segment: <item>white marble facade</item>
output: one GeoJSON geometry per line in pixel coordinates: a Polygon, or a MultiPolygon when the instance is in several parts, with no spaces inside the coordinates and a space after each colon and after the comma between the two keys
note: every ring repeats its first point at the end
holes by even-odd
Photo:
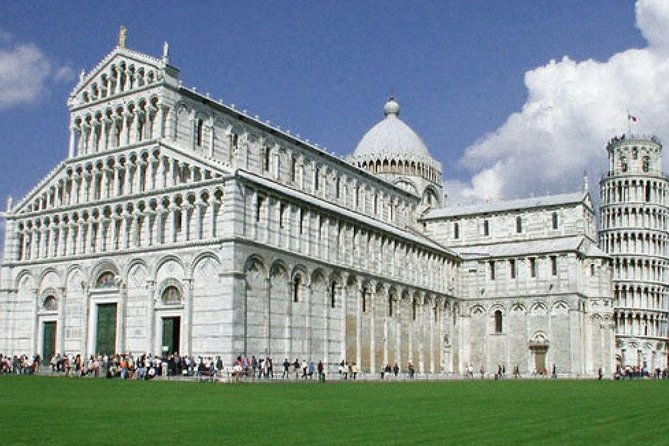
{"type": "Polygon", "coordinates": [[[170,64],[167,46],[160,60],[119,46],[79,80],[69,99],[71,139],[68,156],[22,199],[8,205],[0,307],[0,352],[11,354],[34,352],[96,353],[177,351],[189,355],[221,355],[228,364],[239,354],[322,360],[332,369],[343,359],[354,361],[366,372],[377,372],[385,363],[415,364],[418,372],[440,374],[461,373],[466,366],[494,371],[498,364],[525,374],[555,365],[561,375],[594,375],[600,367],[608,374],[614,367],[614,328],[610,258],[596,246],[595,212],[587,190],[576,193],[463,207],[445,206],[443,200],[441,167],[418,136],[401,120],[399,104],[392,99],[385,105],[383,119],[364,136],[351,156],[343,160],[287,132],[180,85],[179,70],[170,64]]]}

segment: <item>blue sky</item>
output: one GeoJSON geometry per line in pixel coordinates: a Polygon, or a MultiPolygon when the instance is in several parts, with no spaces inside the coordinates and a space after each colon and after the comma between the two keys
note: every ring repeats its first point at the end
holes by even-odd
{"type": "MultiPolygon", "coordinates": [[[[607,132],[624,129],[624,120],[613,123],[599,112],[591,117],[608,121],[602,130],[590,133],[581,128],[593,155],[577,165],[565,164],[570,175],[556,175],[510,184],[519,161],[511,147],[519,145],[516,139],[504,136],[508,119],[528,104],[526,73],[540,70],[534,97],[549,91],[563,91],[559,78],[568,68],[563,56],[576,64],[593,58],[603,71],[613,56],[649,46],[638,26],[634,2],[624,0],[404,1],[204,2],[72,2],[0,1],[0,198],[10,194],[19,199],[66,155],[68,114],[65,101],[81,68],[89,70],[115,46],[120,23],[128,28],[128,47],[157,56],[164,40],[169,41],[173,65],[179,66],[184,83],[287,128],[342,155],[350,153],[367,129],[382,117],[382,106],[392,88],[401,106],[401,117],[424,139],[434,157],[443,163],[449,194],[467,199],[520,195],[576,187],[585,166],[602,162],[607,132]],[[18,82],[26,92],[21,98],[2,98],[18,82]],[[554,70],[558,78],[546,86],[541,73],[554,70]],[[31,57],[12,65],[23,48],[29,48],[31,57]],[[553,58],[558,62],[552,69],[549,63],[553,58]]],[[[531,153],[532,145],[541,145],[541,160],[563,149],[551,139],[529,139],[522,153],[531,153]]],[[[663,17],[656,0],[641,0],[652,18],[663,17]]],[[[528,164],[531,173],[541,176],[543,164],[528,164]]],[[[644,110],[649,104],[624,104],[644,110]]],[[[625,107],[615,104],[616,112],[623,116],[625,107]]],[[[566,75],[566,83],[579,81],[566,75]]]]}

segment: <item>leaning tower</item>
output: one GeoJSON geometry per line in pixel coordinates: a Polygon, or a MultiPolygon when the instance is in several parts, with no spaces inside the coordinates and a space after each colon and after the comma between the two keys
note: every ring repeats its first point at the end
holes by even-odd
{"type": "Polygon", "coordinates": [[[657,138],[633,135],[624,136],[611,139],[607,146],[609,162],[608,173],[603,176],[600,182],[601,205],[599,242],[601,248],[613,258],[613,286],[616,342],[616,358],[619,366],[645,367],[651,370],[657,367],[665,368],[667,361],[667,326],[669,263],[667,256],[668,224],[667,194],[669,182],[661,170],[661,144],[657,138]]]}

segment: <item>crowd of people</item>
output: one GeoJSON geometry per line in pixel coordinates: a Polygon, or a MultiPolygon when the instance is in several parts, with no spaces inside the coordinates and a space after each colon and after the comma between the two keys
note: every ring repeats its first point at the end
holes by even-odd
{"type": "MultiPolygon", "coordinates": [[[[217,377],[229,376],[237,380],[288,379],[325,381],[329,366],[323,362],[296,358],[293,362],[286,357],[279,367],[280,371],[275,374],[273,358],[269,357],[239,355],[231,366],[226,366],[221,357],[193,357],[177,354],[154,355],[149,353],[136,356],[132,354],[92,355],[86,358],[81,355],[63,355],[56,353],[47,361],[43,361],[39,354],[33,355],[6,356],[0,353],[0,374],[27,375],[39,373],[61,374],[66,376],[119,378],[124,379],[150,380],[159,377],[194,377],[200,379],[213,379],[217,377]]],[[[627,366],[617,368],[613,376],[616,380],[642,378],[669,379],[669,368],[656,368],[652,370],[644,366],[627,366]]],[[[409,360],[404,371],[396,361],[392,366],[388,362],[380,371],[381,380],[405,378],[413,379],[417,376],[413,363],[409,360]]],[[[357,380],[362,373],[356,362],[341,361],[332,377],[338,376],[340,380],[357,380]]],[[[494,380],[507,378],[506,365],[499,364],[492,376],[482,365],[477,371],[481,379],[494,376],[494,380]]],[[[557,366],[553,364],[550,371],[543,369],[532,372],[533,377],[549,375],[553,378],[557,378],[557,366]]],[[[467,364],[463,371],[463,378],[475,378],[475,370],[472,364],[467,364]]],[[[512,378],[522,378],[518,366],[513,366],[512,378]]],[[[599,368],[597,375],[598,379],[604,379],[603,369],[599,368]]]]}
{"type": "Polygon", "coordinates": [[[625,367],[619,366],[614,374],[614,379],[618,380],[627,379],[653,378],[658,379],[669,379],[669,368],[665,367],[664,369],[657,367],[651,371],[648,367],[630,366],[629,365],[625,367]]]}

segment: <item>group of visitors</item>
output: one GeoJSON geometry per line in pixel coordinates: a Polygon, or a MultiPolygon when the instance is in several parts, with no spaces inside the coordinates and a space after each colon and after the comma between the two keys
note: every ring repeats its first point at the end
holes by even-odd
{"type": "Polygon", "coordinates": [[[41,358],[38,354],[31,357],[27,355],[14,356],[12,357],[0,354],[0,373],[4,374],[27,375],[35,374],[38,369],[41,358]]]}
{"type": "Polygon", "coordinates": [[[647,366],[632,366],[628,365],[624,367],[618,366],[614,375],[615,380],[647,378],[664,379],[669,379],[669,368],[665,367],[664,369],[657,367],[651,371],[647,366]]]}

